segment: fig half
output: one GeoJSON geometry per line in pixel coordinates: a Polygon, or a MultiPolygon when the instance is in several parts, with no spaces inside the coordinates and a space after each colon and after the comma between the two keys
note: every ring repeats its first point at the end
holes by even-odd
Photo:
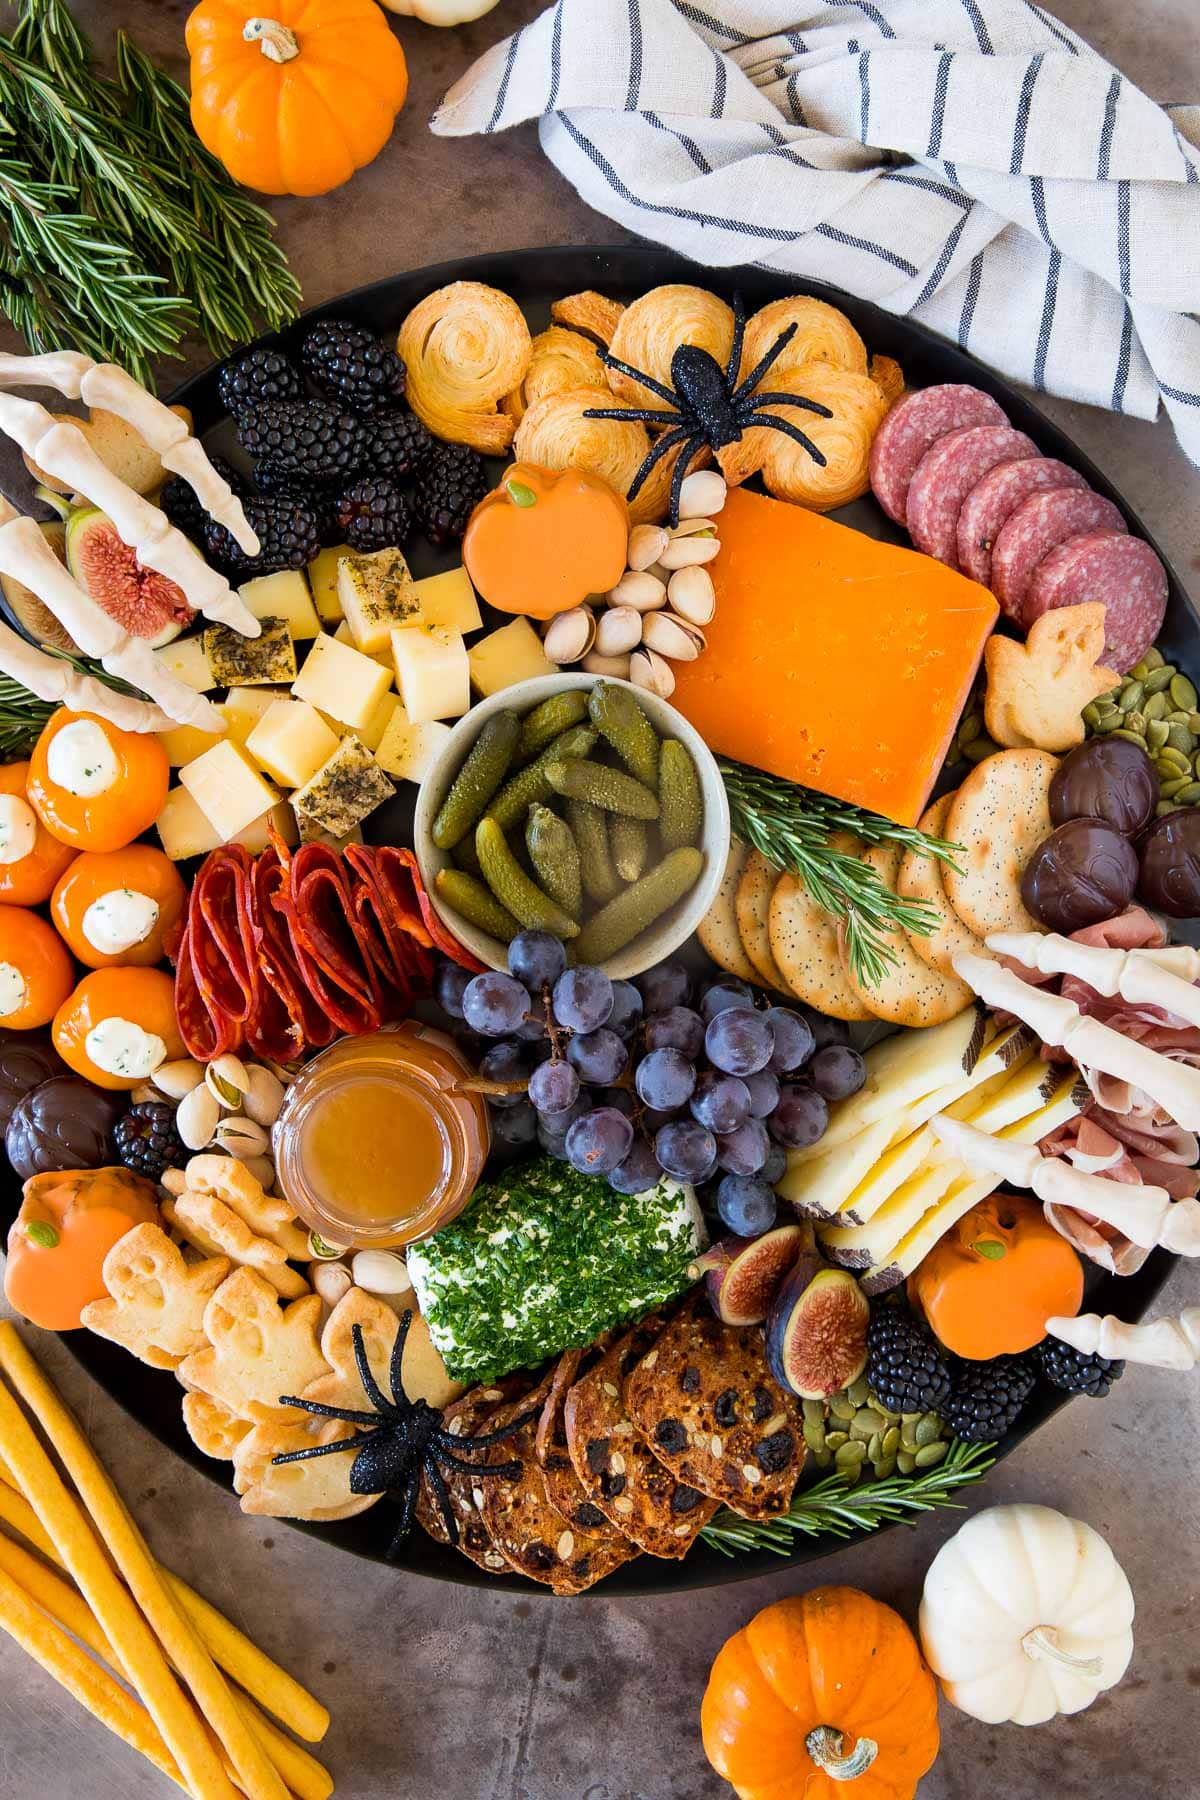
{"type": "Polygon", "coordinates": [[[71,574],[97,604],[127,632],[157,647],[170,643],[195,616],[182,590],[175,582],[140,564],[133,550],[122,541],[111,519],[97,508],[83,508],[70,513],[66,528],[66,557],[71,574]]]}
{"type": "Polygon", "coordinates": [[[773,1297],[796,1260],[806,1234],[801,1224],[785,1224],[752,1239],[736,1236],[724,1237],[690,1265],[689,1273],[705,1282],[707,1296],[714,1313],[723,1323],[737,1328],[764,1322],[773,1297]]]}
{"type": "MultiPolygon", "coordinates": [[[[17,623],[34,642],[46,648],[76,655],[81,654],[79,647],[47,605],[29,588],[15,577],[0,572],[0,592],[9,611],[17,623]]],[[[65,524],[60,520],[40,522],[39,528],[60,561],[65,561],[65,524]]]]}
{"type": "Polygon", "coordinates": [[[803,1399],[827,1399],[858,1379],[867,1363],[866,1331],[871,1307],[851,1272],[822,1266],[815,1274],[803,1258],[777,1291],[764,1326],[767,1358],[771,1372],[779,1384],[803,1399]]]}

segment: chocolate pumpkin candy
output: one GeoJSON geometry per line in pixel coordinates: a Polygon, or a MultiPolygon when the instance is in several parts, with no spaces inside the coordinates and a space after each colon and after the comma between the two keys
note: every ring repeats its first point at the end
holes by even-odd
{"type": "Polygon", "coordinates": [[[625,501],[599,477],[571,468],[556,472],[517,462],[506,471],[498,487],[474,509],[463,543],[463,560],[475,588],[497,610],[545,620],[581,604],[591,595],[609,591],[625,572],[630,518],[625,501]]]}
{"type": "Polygon", "coordinates": [[[101,1268],[109,1249],[137,1223],[160,1223],[154,1185],[123,1167],[36,1175],[24,1184],[21,1207],[8,1235],[5,1295],[12,1308],[41,1328],[58,1331],[80,1328],[82,1307],[106,1294],[101,1268]]]}
{"type": "Polygon", "coordinates": [[[909,1280],[909,1294],[941,1342],[956,1355],[975,1360],[1023,1352],[1045,1338],[1047,1317],[1076,1315],[1083,1297],[1083,1267],[1074,1249],[1046,1220],[1039,1202],[1001,1192],[994,1193],[963,1216],[923,1260],[909,1280]]]}

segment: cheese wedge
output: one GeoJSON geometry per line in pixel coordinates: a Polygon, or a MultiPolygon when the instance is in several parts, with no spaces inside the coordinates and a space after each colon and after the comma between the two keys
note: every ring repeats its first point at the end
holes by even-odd
{"type": "Polygon", "coordinates": [[[896,1136],[896,1125],[893,1119],[884,1116],[847,1142],[839,1144],[826,1155],[804,1162],[789,1158],[789,1167],[777,1185],[777,1192],[790,1203],[801,1217],[821,1220],[835,1217],[859,1182],[875,1164],[896,1136]]]}

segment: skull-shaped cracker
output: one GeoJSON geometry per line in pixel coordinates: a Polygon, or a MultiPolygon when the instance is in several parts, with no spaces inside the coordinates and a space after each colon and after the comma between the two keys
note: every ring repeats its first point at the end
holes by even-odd
{"type": "Polygon", "coordinates": [[[182,1410],[185,1426],[192,1440],[203,1454],[216,1459],[231,1460],[238,1444],[253,1428],[251,1423],[233,1412],[225,1403],[197,1390],[184,1394],[182,1410]]]}
{"type": "Polygon", "coordinates": [[[244,1162],[233,1157],[215,1154],[200,1154],[191,1158],[183,1172],[187,1191],[213,1194],[243,1220],[256,1236],[278,1244],[287,1259],[306,1261],[311,1254],[307,1231],[297,1225],[295,1212],[286,1201],[269,1195],[244,1162]]]}
{"type": "Polygon", "coordinates": [[[245,1513],[263,1516],[328,1521],[348,1518],[369,1509],[380,1498],[378,1494],[352,1495],[349,1484],[355,1450],[309,1458],[297,1463],[278,1465],[271,1460],[277,1455],[356,1438],[353,1427],[338,1421],[293,1416],[289,1420],[257,1425],[237,1446],[234,1453],[234,1485],[245,1513]]]}
{"type": "Polygon", "coordinates": [[[177,1372],[182,1383],[223,1402],[230,1410],[253,1422],[276,1421],[294,1416],[278,1403],[281,1396],[302,1394],[305,1388],[328,1370],[317,1343],[322,1306],[319,1296],[310,1294],[284,1307],[270,1284],[255,1270],[240,1267],[216,1290],[205,1309],[203,1323],[209,1346],[184,1359],[177,1372]]]}
{"type": "Polygon", "coordinates": [[[309,1292],[308,1285],[301,1274],[287,1262],[286,1254],[278,1244],[256,1235],[240,1216],[213,1193],[186,1190],[175,1199],[167,1198],[162,1201],[162,1211],[169,1224],[192,1246],[213,1255],[224,1255],[234,1264],[256,1269],[283,1299],[296,1299],[309,1292]]]}
{"type": "MultiPolygon", "coordinates": [[[[302,1398],[339,1408],[363,1411],[372,1410],[358,1374],[352,1336],[353,1326],[360,1325],[370,1369],[385,1396],[391,1397],[390,1360],[399,1325],[398,1316],[384,1301],[360,1288],[352,1287],[332,1309],[321,1336],[321,1351],[333,1371],[318,1378],[304,1392],[302,1398]]],[[[435,1407],[444,1407],[464,1390],[461,1385],[452,1381],[431,1341],[425,1321],[414,1311],[404,1352],[402,1379],[406,1394],[412,1400],[423,1399],[435,1407]]]]}
{"type": "Polygon", "coordinates": [[[175,1244],[159,1226],[145,1222],[130,1229],[108,1250],[101,1271],[108,1297],[90,1302],[82,1309],[81,1322],[95,1333],[124,1346],[142,1361],[155,1368],[172,1369],[207,1342],[202,1321],[209,1300],[231,1271],[229,1259],[220,1255],[189,1266],[175,1244]]]}
{"type": "Polygon", "coordinates": [[[1025,644],[995,634],[984,647],[987,684],[984,721],[993,740],[1008,748],[1035,748],[1058,753],[1084,742],[1085,729],[1081,715],[1085,705],[1120,683],[1120,674],[1099,664],[1105,641],[1105,606],[1092,602],[1045,612],[1030,628],[1025,644]]]}

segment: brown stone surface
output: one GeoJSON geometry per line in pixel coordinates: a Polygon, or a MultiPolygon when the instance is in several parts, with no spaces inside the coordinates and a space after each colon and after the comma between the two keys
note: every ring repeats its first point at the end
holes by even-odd
{"type": "MultiPolygon", "coordinates": [[[[451,1588],[357,1562],[272,1521],[254,1520],[125,1417],[51,1340],[38,1349],[102,1452],[157,1550],[325,1699],[335,1719],[324,1751],[347,1800],[713,1800],[730,1791],[706,1768],[696,1718],[709,1664],[723,1639],[767,1601],[819,1581],[856,1583],[915,1617],[923,1571],[956,1520],[946,1513],[808,1569],[666,1600],[556,1601],[451,1588]]],[[[1027,1498],[1059,1506],[1098,1527],[1128,1571],[1138,1603],[1135,1661],[1120,1688],[1075,1719],[1029,1731],[981,1726],[942,1707],[942,1759],[921,1787],[921,1800],[1159,1800],[1200,1794],[1200,1650],[1196,1635],[1200,1396],[1199,1379],[1132,1370],[1106,1403],[1077,1402],[1016,1454],[968,1504],[1027,1498]]],[[[424,126],[441,92],[480,50],[537,10],[536,0],[503,0],[497,12],[463,31],[441,34],[404,20],[399,26],[413,73],[412,99],[385,154],[347,189],[321,201],[284,202],[277,208],[286,244],[310,304],[394,271],[470,252],[543,243],[617,240],[623,234],[582,205],[541,157],[532,128],[479,142],[434,140],[424,126]]],[[[85,1716],[7,1640],[0,1639],[0,1800],[146,1800],[175,1790],[85,1716]]],[[[1049,409],[1118,481],[1195,590],[1200,589],[1200,485],[1164,421],[1153,426],[1057,402],[1049,409]]],[[[1200,88],[1195,0],[1058,0],[1057,11],[1156,97],[1192,98],[1200,88]]],[[[187,5],[79,0],[78,13],[101,41],[117,23],[178,67],[187,5]]],[[[1163,1301],[1174,1310],[1198,1297],[1194,1271],[1177,1273],[1163,1301]]]]}

